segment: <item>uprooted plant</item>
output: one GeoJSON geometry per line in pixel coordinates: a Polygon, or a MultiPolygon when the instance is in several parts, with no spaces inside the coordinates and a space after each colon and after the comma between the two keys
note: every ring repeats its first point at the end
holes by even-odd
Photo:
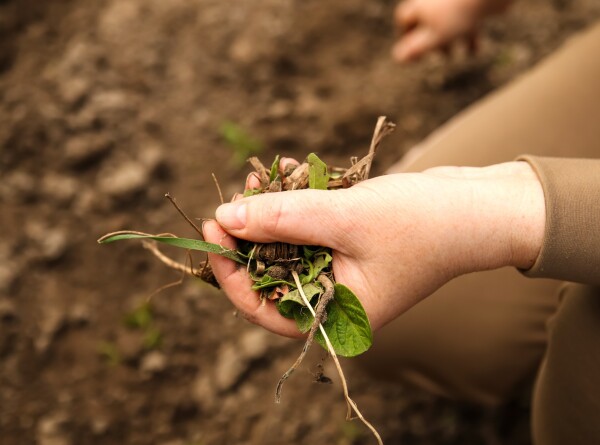
{"type": "MultiPolygon", "coordinates": [[[[372,343],[372,333],[368,318],[359,300],[349,288],[340,283],[336,283],[332,268],[332,249],[319,246],[302,246],[284,243],[270,243],[264,244],[238,240],[237,249],[233,250],[201,240],[182,238],[170,234],[153,235],[135,231],[120,231],[107,234],[98,240],[101,244],[126,239],[141,239],[144,245],[166,265],[197,277],[215,286],[219,287],[207,259],[196,268],[179,263],[169,258],[158,249],[156,241],[181,248],[218,254],[245,265],[263,304],[274,304],[282,316],[295,320],[299,330],[308,335],[300,356],[278,382],[276,390],[276,402],[280,401],[283,384],[298,367],[312,344],[315,340],[330,353],[340,377],[348,407],[347,418],[351,419],[353,413],[371,430],[381,445],[382,440],[374,427],[365,419],[348,393],[347,383],[337,356],[352,357],[360,354],[369,349],[372,343]]],[[[329,167],[312,152],[301,165],[287,165],[284,171],[280,170],[280,160],[278,155],[269,170],[256,158],[249,158],[260,187],[244,191],[244,196],[310,188],[315,189],[330,190],[350,187],[368,178],[375,153],[382,139],[395,128],[393,124],[380,117],[377,122],[368,155],[359,160],[353,157],[349,169],[329,167]]],[[[187,217],[174,200],[167,194],[172,203],[202,237],[201,232],[191,219],[187,217]]]]}

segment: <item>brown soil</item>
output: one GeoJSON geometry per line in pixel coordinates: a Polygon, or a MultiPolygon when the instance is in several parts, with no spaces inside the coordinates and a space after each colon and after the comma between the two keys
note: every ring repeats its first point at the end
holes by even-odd
{"type": "MultiPolygon", "coordinates": [[[[377,115],[385,114],[398,124],[398,131],[384,143],[373,169],[377,172],[458,111],[535,63],[576,31],[600,16],[596,0],[531,0],[518,5],[509,16],[486,26],[483,52],[472,61],[459,57],[447,63],[434,59],[409,67],[396,67],[388,57],[393,34],[390,16],[395,2],[288,0],[168,0],[47,1],[1,0],[0,5],[0,239],[0,442],[4,445],[37,443],[43,445],[124,444],[366,444],[374,441],[360,424],[344,422],[345,407],[339,385],[314,384],[319,355],[316,351],[287,384],[281,406],[273,404],[275,382],[299,354],[301,343],[275,337],[233,316],[232,306],[219,292],[191,279],[154,297],[150,310],[136,309],[154,289],[179,278],[134,243],[98,247],[95,240],[105,232],[124,228],[195,235],[162,196],[169,190],[192,217],[210,216],[219,201],[210,173],[215,172],[227,196],[240,189],[248,167],[235,164],[233,151],[218,134],[224,121],[237,122],[267,146],[261,157],[267,162],[277,154],[301,157],[314,150],[329,164],[347,165],[347,157],[365,153],[377,115]]],[[[396,384],[375,381],[346,361],[352,395],[389,444],[529,444],[527,402],[515,401],[493,411],[445,401],[396,384]]],[[[327,363],[324,374],[335,376],[327,363]]]]}

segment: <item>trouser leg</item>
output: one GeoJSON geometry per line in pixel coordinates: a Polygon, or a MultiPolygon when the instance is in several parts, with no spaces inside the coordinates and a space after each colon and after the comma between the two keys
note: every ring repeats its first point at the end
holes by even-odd
{"type": "Polygon", "coordinates": [[[561,301],[558,311],[548,324],[549,338],[547,351],[535,387],[533,402],[533,426],[534,444],[539,445],[592,444],[600,443],[600,289],[571,284],[564,287],[561,292],[561,301]]]}
{"type": "MultiPolygon", "coordinates": [[[[458,398],[493,404],[508,396],[520,383],[534,375],[543,355],[546,345],[545,321],[555,312],[557,283],[549,280],[528,280],[514,270],[505,269],[459,277],[376,334],[374,347],[360,362],[375,374],[411,381],[438,393],[458,398]]],[[[418,146],[417,151],[391,171],[418,171],[438,165],[464,165],[479,166],[508,161],[523,153],[551,156],[598,157],[600,151],[598,127],[600,120],[600,56],[600,26],[596,26],[575,38],[529,73],[459,115],[418,146]]]]}

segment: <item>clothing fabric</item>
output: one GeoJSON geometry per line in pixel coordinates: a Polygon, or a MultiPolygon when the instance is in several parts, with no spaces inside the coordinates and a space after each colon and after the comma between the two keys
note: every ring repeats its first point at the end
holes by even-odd
{"type": "Polygon", "coordinates": [[[481,166],[510,161],[525,153],[530,154],[519,158],[532,164],[542,183],[546,201],[547,221],[543,247],[534,266],[523,274],[508,268],[462,276],[452,281],[376,334],[374,346],[360,362],[375,375],[412,382],[439,394],[492,405],[500,402],[537,376],[533,404],[533,434],[536,445],[594,443],[600,438],[600,305],[600,83],[600,23],[577,36],[527,74],[461,113],[420,144],[390,171],[419,171],[439,165],[481,166]],[[583,284],[565,284],[557,280],[572,280],[583,284]],[[555,279],[531,279],[526,277],[542,277],[555,279]]]}

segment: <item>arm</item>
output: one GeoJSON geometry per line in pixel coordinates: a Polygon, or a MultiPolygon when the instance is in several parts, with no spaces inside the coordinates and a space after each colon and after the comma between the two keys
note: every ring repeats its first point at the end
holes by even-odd
{"type": "MultiPolygon", "coordinates": [[[[283,241],[298,244],[311,244],[331,247],[334,252],[333,266],[336,279],[352,288],[361,300],[375,329],[384,325],[458,275],[510,265],[526,270],[534,264],[543,241],[545,220],[544,194],[537,176],[526,162],[512,162],[483,168],[442,167],[415,174],[397,174],[371,179],[347,190],[331,191],[305,190],[256,196],[221,206],[217,211],[218,224],[213,221],[204,225],[206,239],[234,248],[234,240],[225,233],[259,242],[283,241]]],[[[293,336],[298,334],[293,322],[280,316],[272,305],[261,305],[257,295],[250,290],[250,281],[245,272],[221,257],[211,256],[210,260],[217,278],[232,301],[250,320],[278,333],[293,336]]]]}

